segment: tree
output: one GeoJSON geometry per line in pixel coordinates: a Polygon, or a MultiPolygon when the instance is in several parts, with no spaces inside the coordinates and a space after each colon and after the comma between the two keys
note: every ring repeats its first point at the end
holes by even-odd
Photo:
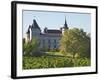
{"type": "Polygon", "coordinates": [[[34,38],[31,39],[33,40],[27,43],[24,43],[23,46],[23,51],[25,54],[26,55],[30,55],[36,52],[36,50],[37,52],[39,48],[37,47],[39,47],[39,43],[38,39],[34,38]]]}
{"type": "Polygon", "coordinates": [[[80,55],[80,57],[90,57],[90,38],[91,37],[87,36],[86,31],[85,33],[82,29],[74,28],[72,29],[66,30],[63,35],[60,42],[60,52],[66,55],[69,53],[73,56],[72,58],[74,59],[76,54],[80,55]]]}

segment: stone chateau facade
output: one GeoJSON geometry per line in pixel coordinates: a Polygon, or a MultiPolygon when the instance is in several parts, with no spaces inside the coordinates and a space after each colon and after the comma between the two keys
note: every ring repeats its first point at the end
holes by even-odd
{"type": "Polygon", "coordinates": [[[26,34],[25,42],[27,43],[31,41],[33,37],[34,38],[37,38],[38,39],[40,43],[39,47],[43,49],[44,48],[46,47],[47,48],[51,50],[54,49],[58,49],[59,47],[59,40],[60,40],[62,35],[63,35],[64,30],[67,30],[68,28],[67,21],[66,23],[66,19],[65,17],[65,22],[63,26],[58,30],[56,29],[52,29],[44,28],[44,32],[41,32],[41,28],[40,27],[35,19],[33,19],[33,23],[30,25],[29,26],[27,31],[26,34]]]}

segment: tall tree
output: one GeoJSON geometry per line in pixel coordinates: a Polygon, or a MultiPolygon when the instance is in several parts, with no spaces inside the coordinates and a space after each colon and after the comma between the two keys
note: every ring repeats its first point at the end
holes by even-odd
{"type": "Polygon", "coordinates": [[[74,58],[76,54],[80,55],[80,57],[86,56],[84,57],[90,57],[90,38],[91,37],[87,36],[86,31],[85,33],[82,29],[75,28],[67,30],[64,32],[64,33],[60,42],[60,52],[65,54],[66,56],[68,52],[69,53],[74,56],[72,57],[74,58]]]}
{"type": "Polygon", "coordinates": [[[37,51],[38,51],[39,43],[38,39],[34,38],[31,39],[33,40],[27,43],[24,43],[23,46],[23,50],[25,54],[25,55],[29,55],[37,51]]]}

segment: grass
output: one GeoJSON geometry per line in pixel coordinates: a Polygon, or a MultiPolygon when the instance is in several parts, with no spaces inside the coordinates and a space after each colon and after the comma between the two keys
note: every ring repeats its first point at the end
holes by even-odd
{"type": "Polygon", "coordinates": [[[33,69],[48,68],[54,68],[69,67],[77,67],[86,66],[90,66],[90,59],[86,58],[75,58],[72,62],[72,58],[70,57],[64,56],[57,52],[45,52],[48,54],[41,56],[36,56],[38,57],[34,56],[23,56],[23,69],[33,69]]]}
{"type": "Polygon", "coordinates": [[[57,55],[62,56],[64,55],[57,51],[52,52],[54,51],[48,51],[50,52],[45,52],[46,54],[51,55],[57,55]]]}

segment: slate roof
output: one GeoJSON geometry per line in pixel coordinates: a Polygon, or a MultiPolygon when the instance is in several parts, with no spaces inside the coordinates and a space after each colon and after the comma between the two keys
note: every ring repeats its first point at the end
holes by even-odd
{"type": "Polygon", "coordinates": [[[61,35],[61,34],[49,35],[51,34],[45,33],[40,33],[40,36],[47,37],[60,37],[61,35]]]}
{"type": "Polygon", "coordinates": [[[40,29],[40,28],[35,19],[34,19],[32,24],[32,28],[35,28],[40,29]]]}
{"type": "MultiPolygon", "coordinates": [[[[30,24],[27,32],[26,31],[27,34],[31,32],[29,30],[30,28],[33,29],[31,28],[35,29],[39,29],[41,32],[41,30],[35,19],[33,19],[33,22],[31,26],[30,24]]],[[[62,31],[61,30],[51,29],[47,29],[47,27],[44,31],[44,33],[49,33],[58,34],[62,34],[62,31]]],[[[68,25],[67,24],[66,19],[65,17],[65,22],[63,27],[61,28],[68,29],[68,25]]]]}
{"type": "Polygon", "coordinates": [[[32,27],[31,26],[30,24],[26,33],[29,34],[30,32],[30,30],[28,30],[32,27]]]}
{"type": "Polygon", "coordinates": [[[63,27],[64,29],[68,29],[68,27],[67,22],[65,17],[65,22],[63,27]]]}
{"type": "Polygon", "coordinates": [[[26,33],[27,34],[29,34],[30,33],[29,28],[26,33]]]}
{"type": "Polygon", "coordinates": [[[59,30],[50,30],[50,29],[45,32],[47,33],[52,33],[56,34],[59,33],[63,33],[59,30]]]}

